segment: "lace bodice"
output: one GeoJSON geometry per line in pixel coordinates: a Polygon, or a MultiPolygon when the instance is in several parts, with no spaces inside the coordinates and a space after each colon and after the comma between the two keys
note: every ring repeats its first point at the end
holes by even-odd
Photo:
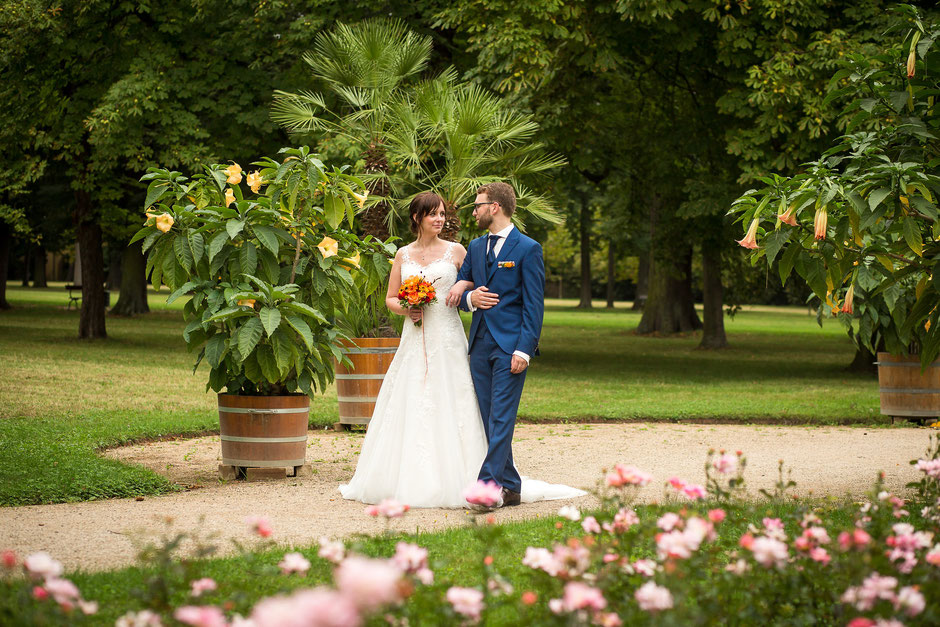
{"type": "Polygon", "coordinates": [[[455,283],[458,272],[452,255],[457,245],[449,242],[446,250],[441,257],[423,266],[412,258],[410,254],[411,245],[405,246],[402,250],[401,280],[403,281],[413,276],[421,276],[436,287],[437,302],[425,307],[424,312],[426,324],[434,323],[431,319],[436,319],[443,316],[454,319],[459,323],[459,316],[454,308],[448,307],[445,303],[446,296],[455,283]]]}

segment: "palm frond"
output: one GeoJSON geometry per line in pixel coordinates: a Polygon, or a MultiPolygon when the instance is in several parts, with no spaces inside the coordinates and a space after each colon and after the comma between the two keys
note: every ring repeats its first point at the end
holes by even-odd
{"type": "Polygon", "coordinates": [[[290,132],[308,132],[316,130],[324,130],[330,127],[331,122],[320,114],[327,111],[325,104],[319,95],[311,92],[290,93],[276,90],[274,97],[271,116],[272,120],[290,132]]]}

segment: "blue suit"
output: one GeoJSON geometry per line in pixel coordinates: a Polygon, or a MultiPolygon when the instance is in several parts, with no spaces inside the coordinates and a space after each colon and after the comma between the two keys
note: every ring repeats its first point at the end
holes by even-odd
{"type": "MultiPolygon", "coordinates": [[[[512,353],[517,350],[533,357],[536,353],[543,320],[545,276],[541,245],[513,228],[508,235],[494,264],[487,265],[487,234],[471,242],[457,279],[472,281],[476,287],[485,286],[499,297],[499,303],[491,309],[477,309],[473,314],[469,340],[470,368],[488,442],[488,452],[479,474],[481,481],[492,481],[513,492],[521,492],[521,479],[513,464],[511,446],[517,412],[527,370],[515,375],[510,372],[512,353]]],[[[465,293],[460,302],[461,309],[468,310],[465,293]]]]}

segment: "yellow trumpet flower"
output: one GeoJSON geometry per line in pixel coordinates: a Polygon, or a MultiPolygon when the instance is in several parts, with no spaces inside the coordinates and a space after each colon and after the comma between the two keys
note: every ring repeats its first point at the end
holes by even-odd
{"type": "Polygon", "coordinates": [[[242,179],[242,168],[236,163],[232,163],[234,164],[223,170],[227,176],[227,183],[234,185],[236,185],[240,183],[242,179]]]}
{"type": "Polygon", "coordinates": [[[338,254],[338,243],[335,239],[325,236],[317,246],[318,249],[325,259],[338,254]]]}
{"type": "Polygon", "coordinates": [[[225,206],[227,207],[234,203],[236,199],[234,193],[231,188],[227,188],[225,192],[225,206]]]}

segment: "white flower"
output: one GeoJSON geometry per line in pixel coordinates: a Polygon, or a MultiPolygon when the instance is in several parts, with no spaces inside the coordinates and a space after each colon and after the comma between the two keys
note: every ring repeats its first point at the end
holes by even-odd
{"type": "Polygon", "coordinates": [[[580,520],[581,516],[580,511],[576,507],[570,506],[564,506],[558,511],[558,515],[571,521],[576,521],[580,520]]]}

